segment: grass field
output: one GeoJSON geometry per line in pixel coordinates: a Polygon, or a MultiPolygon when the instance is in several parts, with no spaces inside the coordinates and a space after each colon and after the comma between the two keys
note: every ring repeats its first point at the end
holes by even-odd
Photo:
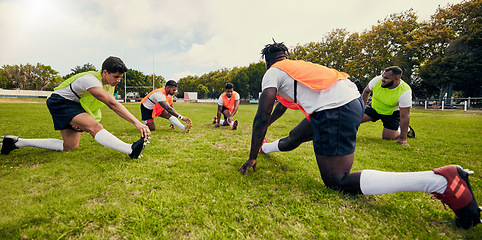
{"type": "MultiPolygon", "coordinates": [[[[264,239],[482,239],[482,225],[469,230],[456,229],[453,211],[446,211],[441,202],[427,193],[401,193],[373,196],[351,196],[326,188],[321,179],[310,143],[305,143],[293,152],[266,154],[258,158],[258,171],[245,176],[235,172],[248,158],[252,122],[257,105],[241,105],[237,118],[241,124],[236,132],[225,128],[216,129],[212,123],[216,108],[215,104],[190,104],[174,103],[175,110],[193,120],[193,128],[189,134],[170,129],[166,119],[156,119],[157,128],[144,152],[144,158],[132,160],[124,154],[100,145],[89,135],[84,132],[79,149],[67,152],[57,152],[33,148],[21,148],[7,155],[0,155],[0,239],[264,239]]],[[[368,169],[388,171],[423,171],[450,164],[457,164],[475,171],[470,180],[477,200],[482,204],[482,112],[461,112],[412,110],[411,124],[416,131],[416,139],[409,139],[410,149],[381,139],[382,123],[365,123],[360,127],[353,171],[368,169]]],[[[45,104],[39,100],[27,103],[7,102],[0,103],[0,135],[13,134],[25,138],[60,138],[60,133],[55,131],[45,104]]],[[[132,126],[105,107],[102,125],[125,142],[137,141],[140,133],[132,126]]],[[[284,116],[268,129],[267,140],[272,141],[284,136],[304,117],[301,113],[289,110],[284,116]]],[[[139,104],[126,104],[127,109],[140,118],[139,104]]]]}

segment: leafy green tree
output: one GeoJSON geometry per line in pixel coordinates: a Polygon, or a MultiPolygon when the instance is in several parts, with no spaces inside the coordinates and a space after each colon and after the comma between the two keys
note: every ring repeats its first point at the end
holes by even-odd
{"type": "Polygon", "coordinates": [[[6,88],[18,88],[24,90],[50,90],[58,84],[61,80],[57,72],[50,67],[39,63],[35,66],[30,64],[22,65],[23,64],[10,66],[8,65],[3,66],[1,73],[2,85],[6,88]]]}
{"type": "Polygon", "coordinates": [[[465,1],[459,4],[451,5],[445,8],[439,8],[430,21],[421,31],[422,35],[414,45],[421,45],[433,51],[427,51],[427,61],[420,67],[420,75],[423,80],[439,88],[439,99],[441,99],[446,95],[451,97],[453,88],[463,90],[466,96],[480,96],[482,83],[481,75],[482,59],[482,17],[482,0],[474,0],[472,1],[465,1]]]}
{"type": "Polygon", "coordinates": [[[71,69],[71,72],[62,78],[67,79],[76,74],[85,72],[90,71],[98,71],[94,65],[89,63],[87,63],[82,66],[76,66],[75,68],[71,69]]]}

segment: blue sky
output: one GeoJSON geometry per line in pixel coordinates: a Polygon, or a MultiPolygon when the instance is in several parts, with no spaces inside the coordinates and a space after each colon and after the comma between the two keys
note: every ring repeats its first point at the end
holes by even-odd
{"type": "Polygon", "coordinates": [[[128,67],[142,72],[147,75],[154,73],[169,79],[177,80],[188,75],[200,75],[219,69],[245,66],[260,61],[260,52],[264,45],[271,42],[272,37],[279,42],[284,42],[289,47],[314,41],[319,41],[329,32],[337,28],[343,28],[352,33],[367,30],[391,14],[403,12],[412,8],[416,11],[420,21],[429,19],[439,6],[443,7],[462,2],[462,0],[346,0],[331,1],[309,0],[132,0],[0,0],[0,66],[31,63],[49,65],[63,76],[71,72],[72,68],[89,63],[100,69],[104,59],[111,55],[121,57],[128,67]]]}

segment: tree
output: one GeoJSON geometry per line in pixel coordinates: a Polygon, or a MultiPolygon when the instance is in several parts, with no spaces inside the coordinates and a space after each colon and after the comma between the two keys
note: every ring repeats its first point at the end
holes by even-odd
{"type": "Polygon", "coordinates": [[[446,95],[451,96],[451,92],[454,88],[463,90],[466,97],[471,96],[481,96],[481,91],[482,81],[481,77],[482,55],[482,0],[473,0],[454,5],[449,5],[445,8],[439,8],[420,32],[422,33],[414,44],[420,48],[426,55],[427,59],[420,68],[420,77],[429,84],[436,86],[439,90],[439,99],[441,99],[446,95]]]}
{"type": "Polygon", "coordinates": [[[75,68],[71,69],[71,73],[70,73],[65,76],[64,75],[64,79],[67,79],[76,74],[85,72],[90,71],[98,71],[94,65],[89,63],[87,63],[82,66],[76,66],[75,68]]]}
{"type": "Polygon", "coordinates": [[[61,78],[58,76],[58,72],[54,70],[49,66],[48,66],[39,63],[35,66],[30,64],[22,65],[12,65],[14,66],[5,65],[0,73],[1,73],[1,77],[2,87],[9,88],[18,88],[24,90],[50,90],[61,82],[61,78]]]}

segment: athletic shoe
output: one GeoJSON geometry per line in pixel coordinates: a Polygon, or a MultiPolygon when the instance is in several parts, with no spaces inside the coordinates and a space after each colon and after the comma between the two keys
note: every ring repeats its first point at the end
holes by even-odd
{"type": "Polygon", "coordinates": [[[407,135],[408,138],[415,138],[415,132],[411,126],[409,126],[409,129],[407,135]]]}
{"type": "Polygon", "coordinates": [[[186,133],[190,133],[189,132],[192,127],[192,122],[188,122],[185,126],[184,128],[184,132],[186,133]]]}
{"type": "Polygon", "coordinates": [[[457,165],[451,165],[431,170],[436,174],[441,175],[447,179],[447,188],[443,194],[433,193],[436,198],[440,199],[443,204],[447,204],[455,213],[455,222],[457,227],[461,227],[465,229],[468,229],[475,226],[481,222],[480,217],[481,208],[478,206],[472,191],[468,178],[469,174],[473,174],[473,171],[465,170],[461,167],[457,165]]]}
{"type": "Polygon", "coordinates": [[[1,151],[1,154],[9,154],[12,150],[17,149],[19,148],[15,146],[15,144],[19,138],[18,136],[10,135],[7,135],[3,136],[1,151]]]}
{"type": "Polygon", "coordinates": [[[238,120],[235,120],[232,127],[232,130],[237,130],[238,122],[238,120]]]}
{"type": "Polygon", "coordinates": [[[268,143],[268,142],[265,137],[263,140],[263,142],[260,148],[259,149],[259,153],[263,154],[267,154],[262,150],[262,147],[264,143],[268,143]]]}
{"type": "Polygon", "coordinates": [[[214,117],[213,124],[216,124],[217,120],[217,117],[214,117]]]}
{"type": "Polygon", "coordinates": [[[143,153],[144,148],[147,144],[148,142],[148,138],[142,137],[138,141],[133,143],[131,147],[133,153],[129,154],[129,157],[133,159],[137,159],[137,158],[141,157],[142,151],[143,153]]]}

